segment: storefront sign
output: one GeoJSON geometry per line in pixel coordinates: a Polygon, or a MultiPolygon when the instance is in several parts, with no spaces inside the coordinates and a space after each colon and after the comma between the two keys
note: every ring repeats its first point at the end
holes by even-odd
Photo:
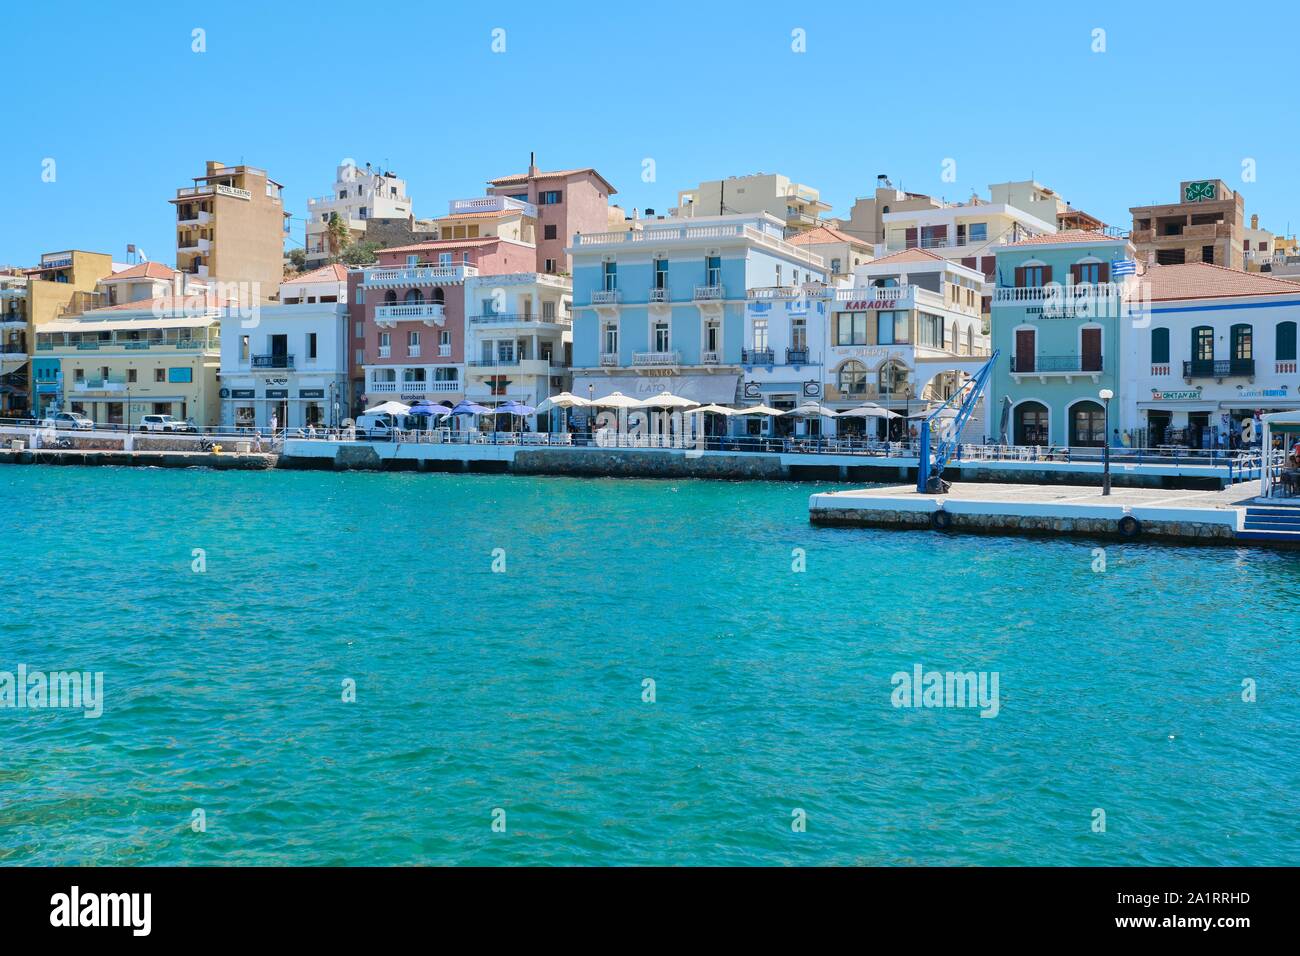
{"type": "Polygon", "coordinates": [[[1161,401],[1201,400],[1202,396],[1201,389],[1164,391],[1156,389],[1152,389],[1152,400],[1161,401]]]}
{"type": "Polygon", "coordinates": [[[898,300],[883,300],[878,299],[874,300],[851,301],[844,304],[843,308],[848,311],[881,310],[892,310],[899,304],[898,300]]]}
{"type": "Polygon", "coordinates": [[[289,396],[288,389],[266,389],[266,399],[287,399],[289,396]]]}
{"type": "Polygon", "coordinates": [[[317,399],[325,397],[324,389],[299,389],[299,397],[305,399],[317,399]]]}
{"type": "Polygon", "coordinates": [[[289,381],[287,377],[281,376],[276,377],[269,377],[263,379],[265,386],[280,385],[287,385],[289,381]]]}
{"type": "Polygon", "coordinates": [[[255,397],[255,389],[231,389],[231,397],[237,399],[251,399],[255,397]]]}
{"type": "Polygon", "coordinates": [[[1279,387],[1271,388],[1243,389],[1239,389],[1237,395],[1241,398],[1283,398],[1288,397],[1288,387],[1284,385],[1279,387]]]}

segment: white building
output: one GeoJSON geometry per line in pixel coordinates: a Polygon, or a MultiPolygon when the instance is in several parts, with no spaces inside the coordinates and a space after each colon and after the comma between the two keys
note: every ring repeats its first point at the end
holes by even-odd
{"type": "Polygon", "coordinates": [[[338,424],[349,411],[347,338],[346,269],[339,265],[333,265],[286,280],[280,287],[280,305],[263,306],[252,318],[222,322],[220,374],[221,422],[222,426],[271,428],[273,418],[277,427],[294,429],[338,424]]]}
{"type": "Polygon", "coordinates": [[[332,194],[325,197],[309,198],[306,231],[307,266],[321,265],[331,254],[328,238],[328,224],[332,212],[345,222],[353,241],[364,239],[367,219],[380,218],[407,218],[413,215],[413,206],[406,192],[406,183],[390,171],[381,172],[367,163],[363,170],[350,160],[337,167],[337,177],[332,194]]]}
{"type": "MultiPolygon", "coordinates": [[[[789,410],[807,402],[821,402],[823,398],[826,348],[829,341],[828,320],[834,305],[835,290],[817,282],[800,287],[757,288],[748,290],[742,358],[741,405],[761,404],[782,410],[789,410]]],[[[816,431],[818,420],[787,417],[754,416],[740,420],[740,426],[750,435],[784,435],[802,433],[810,426],[816,431]]],[[[846,288],[850,283],[841,281],[840,286],[846,288]]]]}
{"type": "MultiPolygon", "coordinates": [[[[829,304],[828,337],[825,362],[825,404],[840,411],[871,402],[904,416],[925,412],[953,395],[965,380],[986,363],[990,342],[983,325],[981,299],[985,277],[981,271],[923,249],[910,249],[861,265],[855,270],[853,287],[834,290],[829,304]]],[[[978,410],[970,432],[977,435],[982,427],[978,410]]],[[[836,423],[852,424],[851,418],[836,423]]]]}
{"type": "Polygon", "coordinates": [[[1239,272],[1203,262],[1151,267],[1142,280],[1150,291],[1150,316],[1121,324],[1122,383],[1120,424],[1135,445],[1185,444],[1194,447],[1214,446],[1240,430],[1243,419],[1266,413],[1300,408],[1300,381],[1297,377],[1297,324],[1300,320],[1300,286],[1264,274],[1239,272]]]}
{"type": "Polygon", "coordinates": [[[519,273],[477,276],[465,280],[466,332],[466,398],[488,405],[512,399],[535,408],[539,402],[570,387],[572,339],[572,282],[567,278],[541,273],[519,273]]]}

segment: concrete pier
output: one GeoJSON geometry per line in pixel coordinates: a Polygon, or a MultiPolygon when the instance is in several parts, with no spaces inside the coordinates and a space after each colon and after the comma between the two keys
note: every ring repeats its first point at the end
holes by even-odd
{"type": "Polygon", "coordinates": [[[220,470],[263,470],[275,468],[277,455],[253,453],[246,454],[187,451],[108,450],[86,449],[42,449],[17,451],[0,449],[0,464],[32,464],[180,468],[210,468],[220,470]]]}
{"type": "Polygon", "coordinates": [[[1207,544],[1241,544],[1300,547],[1300,534],[1290,536],[1286,531],[1266,536],[1250,531],[1248,516],[1259,509],[1260,482],[1252,481],[1215,491],[1122,488],[1105,497],[1095,488],[1083,486],[999,485],[954,484],[945,495],[919,494],[911,485],[818,493],[810,496],[809,513],[813,525],[886,528],[898,530],[935,530],[965,533],[1040,535],[1068,535],[1129,540],[1160,540],[1207,544]]]}

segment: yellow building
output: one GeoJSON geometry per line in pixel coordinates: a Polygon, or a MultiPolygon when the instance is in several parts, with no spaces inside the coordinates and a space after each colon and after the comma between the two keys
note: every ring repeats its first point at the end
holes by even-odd
{"type": "Polygon", "coordinates": [[[177,268],[189,275],[214,282],[258,284],[256,296],[249,290],[246,300],[259,302],[274,298],[283,274],[283,244],[285,212],[281,196],[282,186],[269,178],[264,170],[244,165],[228,166],[216,161],[207,161],[205,175],[193,178],[194,186],[179,189],[171,202],[176,206],[177,268]]]}
{"type": "Polygon", "coordinates": [[[211,300],[197,296],[189,299],[155,299],[96,309],[45,324],[37,333],[38,354],[60,362],[60,409],[86,414],[97,423],[135,425],[147,414],[167,414],[205,426],[218,424],[220,409],[217,378],[220,361],[220,321],[223,311],[211,300]]]}
{"type": "Polygon", "coordinates": [[[95,304],[97,282],[112,272],[111,255],[77,250],[42,254],[38,267],[25,271],[25,283],[6,283],[0,294],[0,309],[3,313],[3,364],[0,368],[0,415],[14,417],[43,414],[57,391],[57,366],[31,350],[36,334],[42,327],[67,313],[95,304]]]}

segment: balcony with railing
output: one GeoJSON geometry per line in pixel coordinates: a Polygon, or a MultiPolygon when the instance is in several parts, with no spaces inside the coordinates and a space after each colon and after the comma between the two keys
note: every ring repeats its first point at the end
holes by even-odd
{"type": "Polygon", "coordinates": [[[257,369],[286,369],[290,370],[295,368],[294,355],[280,354],[252,355],[252,368],[257,369]]]}
{"type": "Polygon", "coordinates": [[[91,376],[75,381],[73,386],[75,391],[124,391],[127,384],[125,374],[111,374],[107,376],[91,376]]]}
{"type": "Polygon", "coordinates": [[[617,305],[621,300],[621,290],[615,289],[604,289],[600,290],[594,290],[591,294],[591,304],[595,306],[604,305],[617,305]]]}
{"type": "Polygon", "coordinates": [[[1100,355],[1090,356],[1077,355],[1049,356],[1029,354],[1031,355],[1011,355],[1010,360],[1010,371],[1019,374],[1100,374],[1103,370],[1103,360],[1100,355]]]}
{"type": "Polygon", "coordinates": [[[493,313],[471,316],[469,320],[471,324],[498,325],[527,324],[549,324],[568,327],[571,323],[571,317],[555,315],[547,316],[534,313],[493,313]]]}
{"type": "Polygon", "coordinates": [[[681,351],[641,351],[633,353],[633,367],[664,367],[681,365],[681,351]]]}
{"type": "Polygon", "coordinates": [[[705,243],[731,239],[744,240],[770,249],[814,268],[825,268],[825,257],[808,252],[806,248],[794,245],[748,223],[706,223],[671,225],[666,223],[650,222],[640,228],[608,232],[581,234],[575,237],[574,246],[581,247],[623,246],[637,244],[664,245],[676,243],[705,243]]]}
{"type": "Polygon", "coordinates": [[[376,306],[375,311],[375,321],[377,325],[391,326],[401,321],[421,321],[428,325],[442,325],[445,321],[445,307],[443,303],[433,302],[411,302],[376,306]]]}
{"type": "Polygon", "coordinates": [[[619,366],[619,357],[617,353],[601,353],[599,356],[599,363],[601,367],[615,367],[619,366]]]}
{"type": "Polygon", "coordinates": [[[725,291],[723,286],[719,284],[710,284],[712,285],[696,286],[694,289],[693,300],[696,302],[713,302],[722,301],[725,297],[725,291]]]}
{"type": "Polygon", "coordinates": [[[496,356],[468,361],[466,365],[469,370],[484,373],[493,373],[499,371],[511,371],[523,375],[547,376],[559,369],[552,358],[538,358],[514,355],[512,356],[496,356]]]}
{"type": "Polygon", "coordinates": [[[491,196],[452,200],[449,205],[449,215],[466,215],[477,214],[486,215],[500,213],[517,212],[534,219],[539,215],[534,204],[507,196],[491,196]]]}
{"type": "Polygon", "coordinates": [[[701,354],[701,365],[716,365],[721,364],[721,352],[717,350],[704,350],[701,354]]]}
{"type": "Polygon", "coordinates": [[[809,364],[809,352],[807,348],[786,348],[786,365],[804,365],[809,364]]]}
{"type": "Polygon", "coordinates": [[[769,348],[762,348],[760,349],[742,349],[742,364],[753,365],[771,365],[775,364],[775,354],[773,349],[769,348]]]}
{"type": "Polygon", "coordinates": [[[648,302],[652,304],[665,304],[671,302],[671,293],[669,288],[665,287],[651,288],[648,294],[648,302]]]}
{"type": "Polygon", "coordinates": [[[1210,378],[1219,379],[1231,377],[1251,377],[1255,375],[1255,363],[1254,359],[1233,358],[1235,359],[1203,359],[1183,361],[1183,377],[1187,379],[1210,378]]]}
{"type": "Polygon", "coordinates": [[[404,286],[439,285],[463,282],[467,278],[479,275],[477,267],[469,264],[422,265],[398,267],[371,267],[363,270],[362,286],[369,288],[395,288],[404,286]]]}
{"type": "Polygon", "coordinates": [[[366,389],[367,393],[398,393],[417,394],[448,393],[460,391],[463,383],[459,380],[404,380],[381,381],[377,380],[370,382],[366,389]]]}

